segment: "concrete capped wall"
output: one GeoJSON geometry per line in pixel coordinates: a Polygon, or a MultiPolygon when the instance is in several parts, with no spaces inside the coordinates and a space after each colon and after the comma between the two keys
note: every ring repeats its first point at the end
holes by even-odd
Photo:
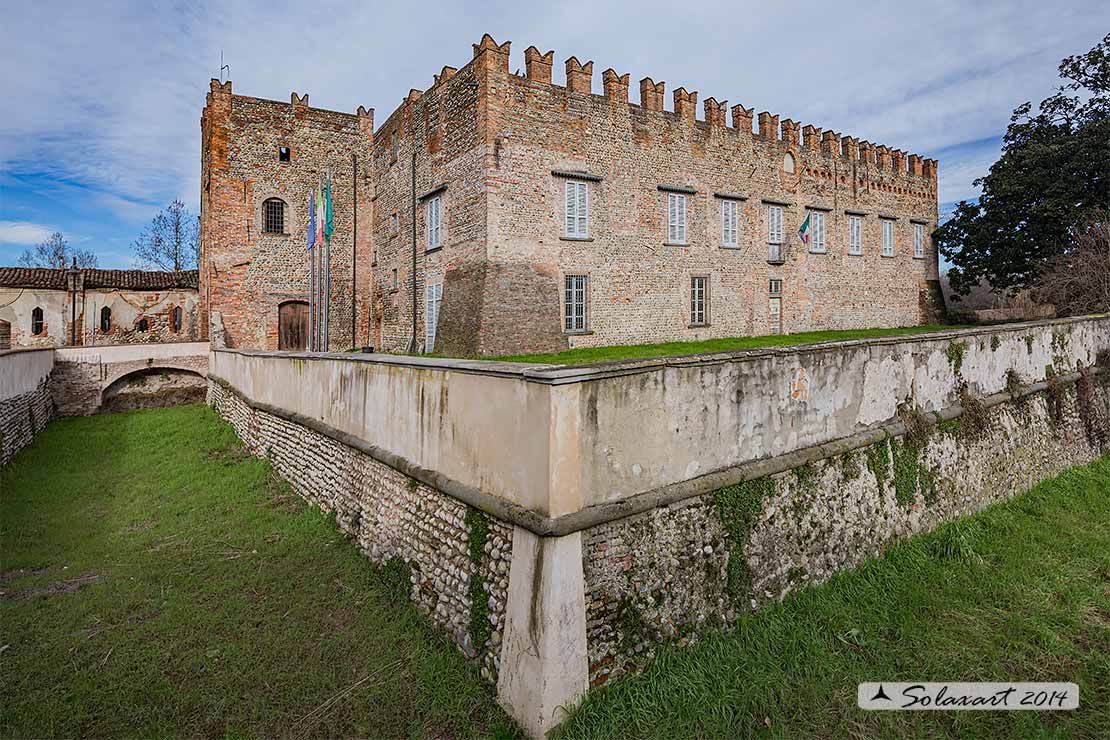
{"type": "Polygon", "coordinates": [[[27,393],[35,389],[41,381],[48,377],[54,366],[54,352],[50,349],[15,349],[0,351],[0,401],[27,393]]]}

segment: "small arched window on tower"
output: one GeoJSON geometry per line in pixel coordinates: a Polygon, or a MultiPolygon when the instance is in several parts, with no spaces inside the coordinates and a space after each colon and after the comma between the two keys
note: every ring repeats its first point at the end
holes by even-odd
{"type": "Polygon", "coordinates": [[[791,174],[795,172],[795,160],[793,154],[788,152],[784,155],[783,162],[783,171],[791,174]]]}
{"type": "Polygon", "coordinates": [[[40,307],[35,307],[32,312],[31,323],[31,333],[36,336],[42,334],[44,330],[44,318],[43,309],[40,307]]]}
{"type": "Polygon", "coordinates": [[[264,201],[263,206],[263,232],[268,233],[281,234],[285,233],[284,225],[285,209],[285,204],[280,198],[271,198],[264,201]]]}
{"type": "Polygon", "coordinates": [[[148,331],[149,325],[147,318],[141,318],[138,322],[137,327],[137,331],[144,332],[148,331]]]}
{"type": "Polygon", "coordinates": [[[100,329],[102,333],[106,333],[110,331],[111,327],[111,309],[106,306],[101,308],[100,317],[100,329]]]}
{"type": "Polygon", "coordinates": [[[183,313],[181,306],[173,307],[172,316],[172,330],[176,333],[181,332],[182,326],[183,313]]]}

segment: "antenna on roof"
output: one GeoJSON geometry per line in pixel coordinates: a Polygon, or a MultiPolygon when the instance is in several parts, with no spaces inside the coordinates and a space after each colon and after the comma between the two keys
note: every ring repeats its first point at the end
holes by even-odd
{"type": "Polygon", "coordinates": [[[224,63],[224,55],[221,49],[220,56],[220,65],[219,75],[221,84],[226,81],[224,75],[225,69],[229,77],[230,71],[229,65],[224,63]]]}

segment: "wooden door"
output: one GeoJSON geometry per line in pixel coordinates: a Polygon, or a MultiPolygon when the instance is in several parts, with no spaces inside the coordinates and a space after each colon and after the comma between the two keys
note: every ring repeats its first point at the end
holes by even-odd
{"type": "Polygon", "coordinates": [[[306,351],[309,333],[309,307],[307,303],[302,301],[291,301],[279,305],[279,350],[306,351]]]}

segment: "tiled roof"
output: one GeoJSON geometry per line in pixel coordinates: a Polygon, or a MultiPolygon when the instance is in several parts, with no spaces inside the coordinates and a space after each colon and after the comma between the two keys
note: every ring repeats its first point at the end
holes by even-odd
{"type": "MultiPolygon", "coordinates": [[[[198,289],[198,270],[170,272],[156,271],[84,269],[84,287],[89,288],[111,288],[138,290],[153,290],[177,288],[198,289]]],[[[66,270],[53,268],[0,267],[0,287],[57,289],[66,290],[66,270]]]]}

